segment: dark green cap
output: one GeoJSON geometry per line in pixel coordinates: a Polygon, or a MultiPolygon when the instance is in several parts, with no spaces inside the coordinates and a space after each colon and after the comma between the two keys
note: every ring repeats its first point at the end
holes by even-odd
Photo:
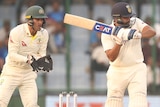
{"type": "Polygon", "coordinates": [[[25,18],[27,19],[36,18],[48,18],[44,11],[44,9],[40,6],[35,5],[30,7],[29,7],[26,12],[25,18]]]}

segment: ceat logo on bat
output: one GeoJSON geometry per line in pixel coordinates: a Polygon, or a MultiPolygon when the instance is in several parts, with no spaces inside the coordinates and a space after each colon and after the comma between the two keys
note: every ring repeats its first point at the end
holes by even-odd
{"type": "Polygon", "coordinates": [[[98,32],[106,33],[107,34],[111,34],[112,32],[112,27],[110,26],[108,26],[104,24],[100,23],[96,23],[94,27],[94,30],[98,32]]]}

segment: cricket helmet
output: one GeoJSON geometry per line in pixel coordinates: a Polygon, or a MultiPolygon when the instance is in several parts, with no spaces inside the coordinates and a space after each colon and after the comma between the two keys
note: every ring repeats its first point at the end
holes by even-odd
{"type": "Polygon", "coordinates": [[[124,2],[119,2],[114,5],[113,6],[111,14],[113,17],[133,17],[131,16],[135,15],[132,11],[132,9],[128,3],[124,2]]]}
{"type": "Polygon", "coordinates": [[[45,19],[43,18],[48,18],[44,11],[44,10],[41,6],[35,5],[30,7],[29,7],[26,12],[25,18],[28,19],[36,18],[40,18],[45,19]]]}

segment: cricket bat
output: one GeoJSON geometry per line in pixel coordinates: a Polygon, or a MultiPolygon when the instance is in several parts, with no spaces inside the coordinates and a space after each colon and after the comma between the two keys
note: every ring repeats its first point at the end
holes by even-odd
{"type": "Polygon", "coordinates": [[[90,30],[93,30],[98,32],[105,33],[111,35],[113,27],[110,26],[104,23],[103,23],[93,20],[79,16],[66,13],[64,17],[64,23],[75,26],[90,30]]]}

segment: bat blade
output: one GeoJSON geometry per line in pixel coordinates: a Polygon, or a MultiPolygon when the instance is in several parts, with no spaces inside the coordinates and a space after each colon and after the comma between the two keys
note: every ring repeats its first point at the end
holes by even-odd
{"type": "Polygon", "coordinates": [[[104,23],[99,22],[97,21],[82,17],[79,16],[66,13],[64,17],[64,23],[75,26],[90,30],[92,30],[103,33],[110,34],[111,36],[112,30],[113,28],[110,26],[104,23]]]}

